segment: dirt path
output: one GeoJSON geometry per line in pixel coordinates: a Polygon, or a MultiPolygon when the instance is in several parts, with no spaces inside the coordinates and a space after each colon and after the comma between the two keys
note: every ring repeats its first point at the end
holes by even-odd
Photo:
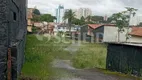
{"type": "MultiPolygon", "coordinates": [[[[105,74],[101,72],[96,69],[95,71],[95,69],[91,70],[75,69],[74,66],[73,68],[71,63],[70,60],[62,60],[56,59],[58,60],[54,60],[52,64],[52,66],[56,69],[57,75],[61,75],[57,77],[55,77],[55,80],[136,80],[134,79],[126,78],[118,76],[110,75],[105,74]]],[[[79,48],[79,46],[82,44],[72,44],[67,48],[64,50],[70,51],[71,54],[75,53],[79,48]]]]}
{"type": "Polygon", "coordinates": [[[74,43],[72,44],[63,50],[69,51],[71,54],[75,54],[77,50],[78,50],[81,45],[80,43],[74,43]]]}

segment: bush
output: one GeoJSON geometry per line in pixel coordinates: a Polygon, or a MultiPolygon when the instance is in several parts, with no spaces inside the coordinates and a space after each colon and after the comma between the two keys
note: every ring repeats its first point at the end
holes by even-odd
{"type": "Polygon", "coordinates": [[[61,59],[70,58],[66,56],[69,56],[69,52],[62,50],[69,44],[58,43],[54,44],[54,41],[57,39],[52,38],[49,42],[47,39],[49,38],[43,37],[44,39],[41,41],[38,40],[35,35],[29,35],[28,34],[27,39],[25,54],[25,62],[22,72],[22,76],[24,76],[26,78],[33,78],[30,80],[35,80],[35,77],[38,80],[48,80],[49,76],[52,76],[53,73],[52,70],[50,63],[56,58],[61,59]]]}
{"type": "Polygon", "coordinates": [[[81,46],[82,47],[78,50],[76,55],[74,55],[72,60],[73,64],[76,68],[100,68],[105,69],[106,65],[106,53],[107,55],[106,45],[102,44],[93,44],[87,43],[89,44],[83,44],[85,45],[81,46]]]}

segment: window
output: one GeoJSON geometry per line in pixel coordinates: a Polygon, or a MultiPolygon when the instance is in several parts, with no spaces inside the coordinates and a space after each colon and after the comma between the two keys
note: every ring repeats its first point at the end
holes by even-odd
{"type": "Polygon", "coordinates": [[[17,16],[15,12],[13,12],[13,20],[16,21],[17,20],[17,16]]]}

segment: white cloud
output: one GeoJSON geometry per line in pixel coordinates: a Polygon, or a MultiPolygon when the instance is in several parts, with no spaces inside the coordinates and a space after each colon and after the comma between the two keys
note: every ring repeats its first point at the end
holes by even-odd
{"type": "Polygon", "coordinates": [[[125,8],[126,6],[135,7],[139,9],[139,13],[141,13],[140,10],[141,12],[141,8],[139,8],[141,0],[130,0],[132,1],[128,0],[39,0],[41,1],[37,0],[39,1],[35,0],[28,0],[29,4],[27,5],[30,7],[38,6],[36,7],[43,13],[48,13],[55,14],[55,10],[58,6],[60,4],[64,5],[64,7],[68,9],[69,8],[73,8],[73,9],[82,7],[86,7],[91,9],[93,10],[93,14],[96,15],[105,15],[105,14],[109,15],[113,13],[125,10],[124,6],[125,8]]]}

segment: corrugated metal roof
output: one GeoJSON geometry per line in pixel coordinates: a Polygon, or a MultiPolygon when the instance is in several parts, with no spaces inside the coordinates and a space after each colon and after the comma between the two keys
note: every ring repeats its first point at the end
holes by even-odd
{"type": "Polygon", "coordinates": [[[142,43],[132,43],[120,42],[122,43],[116,42],[107,42],[105,43],[113,44],[124,45],[135,46],[142,47],[142,43]]]}

